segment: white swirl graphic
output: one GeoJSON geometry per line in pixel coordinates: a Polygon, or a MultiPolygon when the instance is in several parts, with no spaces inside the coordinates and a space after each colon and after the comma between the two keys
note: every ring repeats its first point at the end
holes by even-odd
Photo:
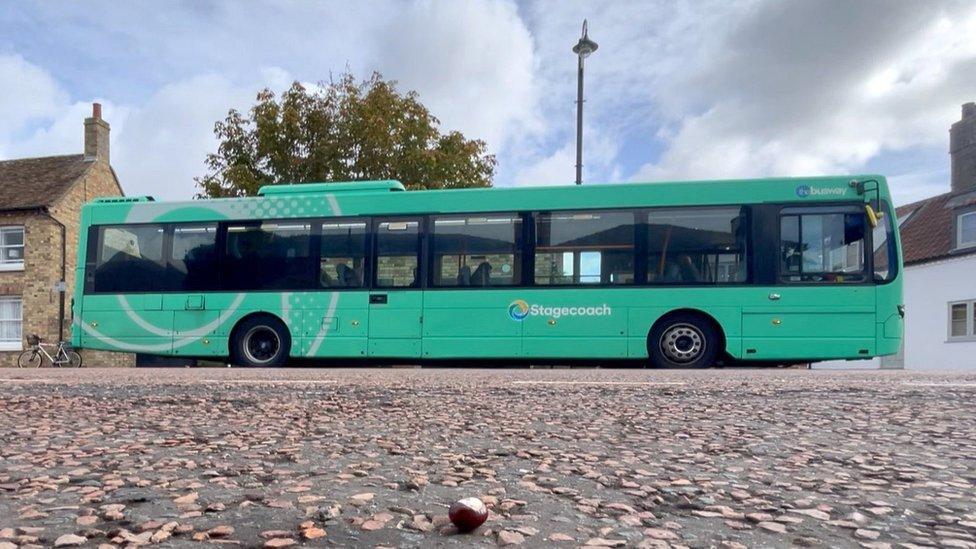
{"type": "Polygon", "coordinates": [[[327,335],[331,322],[326,322],[326,319],[331,319],[334,315],[339,296],[339,292],[333,292],[330,298],[328,308],[319,330],[312,343],[307,354],[310,357],[315,355],[327,335]]]}
{"type": "MultiPolygon", "coordinates": [[[[160,352],[177,349],[192,344],[216,329],[234,315],[245,298],[245,294],[241,293],[237,295],[228,308],[220,313],[216,319],[204,325],[182,333],[180,338],[169,343],[149,344],[141,344],[129,343],[104,335],[83,321],[77,322],[83,330],[100,341],[122,350],[138,352],[160,352]]],[[[176,337],[175,331],[156,327],[139,316],[132,308],[124,297],[120,295],[117,299],[128,317],[146,331],[162,337],[176,337]]]]}

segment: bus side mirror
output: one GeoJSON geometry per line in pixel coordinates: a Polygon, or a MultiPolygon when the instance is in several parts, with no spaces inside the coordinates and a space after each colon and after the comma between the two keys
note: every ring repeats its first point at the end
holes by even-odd
{"type": "Polygon", "coordinates": [[[881,211],[876,211],[870,204],[866,204],[865,207],[866,216],[871,227],[876,228],[879,222],[879,219],[883,218],[884,213],[881,211]]]}

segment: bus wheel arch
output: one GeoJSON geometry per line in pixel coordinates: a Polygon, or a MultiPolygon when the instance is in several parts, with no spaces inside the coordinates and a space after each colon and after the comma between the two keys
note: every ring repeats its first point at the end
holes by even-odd
{"type": "Polygon", "coordinates": [[[292,340],[290,331],[284,321],[276,315],[265,311],[258,311],[249,314],[238,320],[231,331],[228,340],[229,357],[233,364],[251,367],[274,367],[284,365],[290,355],[292,340]]]}
{"type": "Polygon", "coordinates": [[[726,354],[726,338],[721,326],[713,316],[699,309],[684,308],[670,311],[657,319],[648,331],[647,342],[648,359],[652,367],[665,368],[705,368],[714,366],[717,360],[726,354]]]}

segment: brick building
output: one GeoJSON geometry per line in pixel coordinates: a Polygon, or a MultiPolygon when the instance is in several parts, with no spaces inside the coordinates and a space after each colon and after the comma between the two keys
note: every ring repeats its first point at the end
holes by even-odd
{"type": "MultiPolygon", "coordinates": [[[[117,177],[109,162],[109,124],[101,119],[101,106],[95,103],[92,116],[84,121],[84,153],[80,154],[0,161],[0,366],[14,366],[28,334],[36,333],[47,343],[69,338],[71,325],[71,300],[73,296],[80,212],[82,204],[96,197],[123,194],[117,177]],[[62,294],[59,281],[65,282],[62,294]]],[[[134,355],[90,351],[83,354],[87,366],[129,366],[134,364],[134,355]]]]}

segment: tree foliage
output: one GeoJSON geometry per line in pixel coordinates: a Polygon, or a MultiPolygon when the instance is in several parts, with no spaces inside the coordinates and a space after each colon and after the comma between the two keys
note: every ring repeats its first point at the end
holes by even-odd
{"type": "Polygon", "coordinates": [[[215,124],[215,134],[219,142],[217,152],[206,156],[207,175],[196,179],[202,197],[254,196],[260,186],[270,184],[395,179],[414,189],[434,189],[490,186],[496,161],[494,156],[487,153],[484,141],[468,139],[458,131],[441,133],[439,122],[420,101],[416,92],[398,93],[395,81],[384,80],[378,72],[360,82],[347,72],[337,80],[309,88],[295,81],[279,98],[267,88],[258,93],[255,104],[247,116],[232,108],[225,119],[215,124]]]}

